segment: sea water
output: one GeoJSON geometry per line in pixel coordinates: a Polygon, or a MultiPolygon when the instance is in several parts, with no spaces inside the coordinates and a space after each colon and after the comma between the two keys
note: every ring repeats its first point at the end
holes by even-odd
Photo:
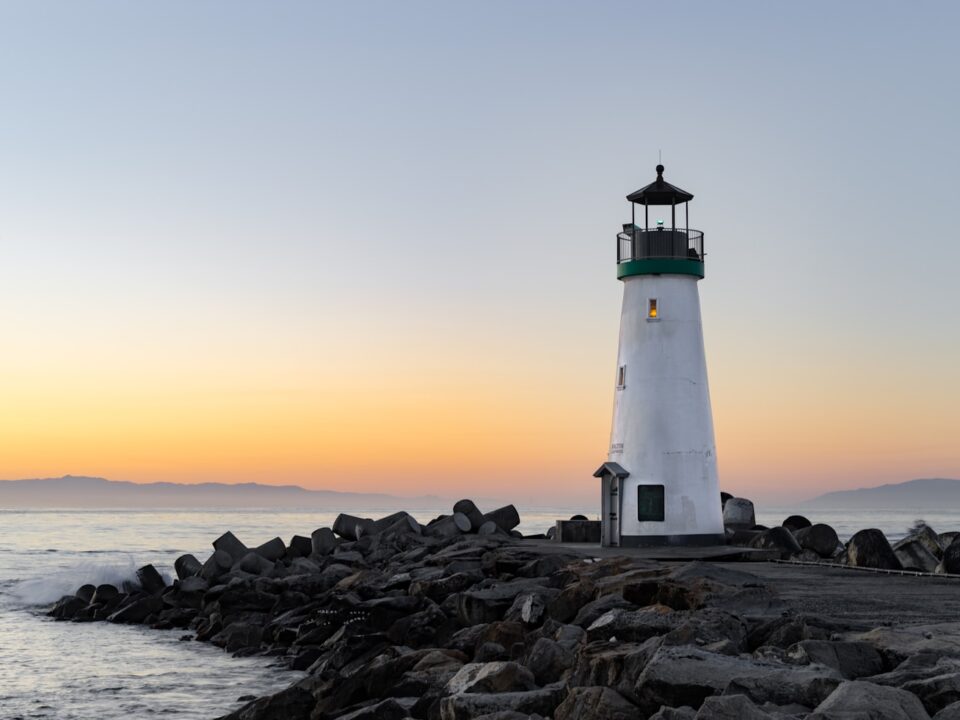
{"type": "MultiPolygon", "coordinates": [[[[51,603],[87,583],[117,582],[132,577],[136,568],[150,562],[170,579],[175,557],[188,552],[203,560],[211,553],[211,541],[228,529],[252,547],[279,535],[287,542],[293,534],[308,535],[316,528],[331,525],[337,513],[290,511],[0,511],[0,719],[81,720],[159,716],[180,719],[212,720],[243,705],[239,698],[276,692],[300,677],[267,658],[235,658],[206,643],[182,640],[185,631],[158,631],[143,627],[96,623],[55,622],[44,615],[51,603]]],[[[960,529],[960,513],[935,513],[906,510],[898,512],[807,511],[812,520],[832,524],[843,538],[864,527],[880,527],[892,541],[902,537],[918,518],[940,531],[960,529]]],[[[558,518],[570,517],[570,510],[521,510],[522,533],[544,532],[558,518]]],[[[792,511],[774,508],[758,511],[758,523],[777,525],[792,511]]],[[[388,513],[377,508],[348,510],[354,515],[377,517],[388,513]]],[[[436,513],[412,511],[422,523],[436,513]]]]}

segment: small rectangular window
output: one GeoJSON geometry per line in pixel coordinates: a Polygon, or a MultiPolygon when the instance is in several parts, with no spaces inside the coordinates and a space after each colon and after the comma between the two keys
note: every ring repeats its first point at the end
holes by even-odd
{"type": "Polygon", "coordinates": [[[638,488],[638,520],[641,522],[661,522],[665,520],[664,505],[664,485],[640,485],[638,488]]]}
{"type": "Polygon", "coordinates": [[[617,374],[617,385],[616,385],[618,389],[625,387],[625,374],[626,366],[619,366],[617,374]]]}
{"type": "Polygon", "coordinates": [[[658,302],[656,298],[650,298],[648,301],[648,318],[653,319],[658,318],[658,302]]]}

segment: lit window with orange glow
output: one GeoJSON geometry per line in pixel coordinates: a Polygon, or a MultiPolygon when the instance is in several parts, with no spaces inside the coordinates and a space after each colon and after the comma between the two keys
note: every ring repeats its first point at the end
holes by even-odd
{"type": "Polygon", "coordinates": [[[648,301],[648,318],[653,319],[658,318],[658,302],[656,298],[650,298],[648,301]]]}

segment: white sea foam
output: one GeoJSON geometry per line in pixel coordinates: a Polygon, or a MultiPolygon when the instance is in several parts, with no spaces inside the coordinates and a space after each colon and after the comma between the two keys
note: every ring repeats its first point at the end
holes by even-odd
{"type": "Polygon", "coordinates": [[[71,567],[53,571],[44,576],[24,580],[16,584],[11,590],[11,595],[24,605],[45,605],[55,602],[65,595],[75,593],[78,588],[86,584],[111,584],[119,587],[126,580],[136,580],[136,564],[132,556],[106,564],[89,562],[79,563],[71,567]]]}

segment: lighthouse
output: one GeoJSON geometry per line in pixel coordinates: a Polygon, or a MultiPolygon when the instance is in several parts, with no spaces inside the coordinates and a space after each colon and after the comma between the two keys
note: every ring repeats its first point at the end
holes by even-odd
{"type": "Polygon", "coordinates": [[[664,166],[656,165],[657,180],[626,197],[631,204],[631,220],[617,235],[617,276],[624,284],[614,394],[614,409],[608,459],[594,474],[601,480],[602,542],[605,546],[635,547],[649,545],[708,545],[724,543],[724,535],[713,425],[706,368],[698,283],[705,276],[704,233],[689,227],[689,204],[694,195],[663,180],[664,166]]]}

